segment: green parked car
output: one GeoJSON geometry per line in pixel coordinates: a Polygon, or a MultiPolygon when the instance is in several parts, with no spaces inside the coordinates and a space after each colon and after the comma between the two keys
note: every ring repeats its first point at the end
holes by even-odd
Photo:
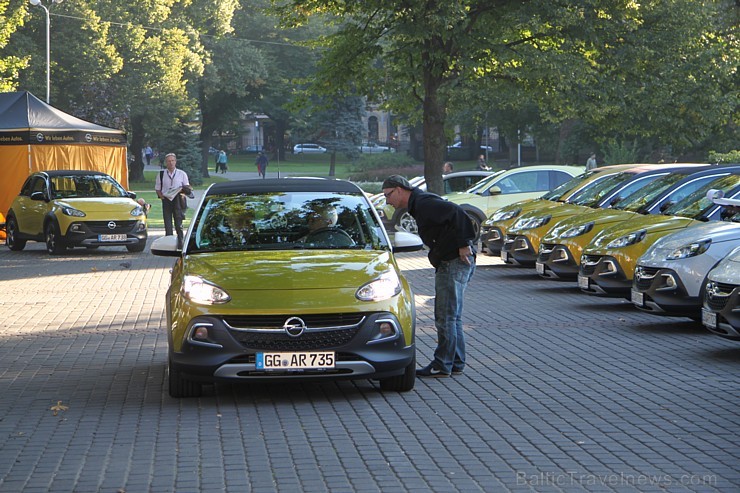
{"type": "Polygon", "coordinates": [[[402,231],[389,238],[374,208],[359,187],[347,181],[310,178],[286,178],[237,181],[215,184],[209,188],[195,211],[181,251],[172,236],[160,238],[151,247],[152,254],[176,257],[166,301],[167,311],[169,394],[174,397],[200,396],[203,384],[219,381],[242,382],[271,382],[304,380],[377,379],[382,390],[411,391],[415,382],[415,310],[413,294],[394,257],[394,252],[420,250],[423,244],[418,236],[402,231]]]}

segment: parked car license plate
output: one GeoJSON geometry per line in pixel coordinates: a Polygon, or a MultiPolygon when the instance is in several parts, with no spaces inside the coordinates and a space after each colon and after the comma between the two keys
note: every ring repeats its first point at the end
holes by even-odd
{"type": "Polygon", "coordinates": [[[313,369],[334,368],[335,362],[335,352],[278,352],[274,353],[256,353],[256,370],[313,369]]]}
{"type": "Polygon", "coordinates": [[[709,311],[702,307],[702,322],[705,326],[713,328],[717,328],[717,315],[715,312],[709,311]]]}
{"type": "Polygon", "coordinates": [[[98,241],[103,242],[125,241],[127,239],[127,235],[125,234],[100,234],[102,235],[98,235],[98,241]]]}
{"type": "Polygon", "coordinates": [[[502,250],[500,253],[501,258],[503,262],[508,263],[509,256],[508,251],[506,251],[502,250]]]}
{"type": "Polygon", "coordinates": [[[544,275],[545,271],[545,267],[544,263],[538,262],[536,262],[535,266],[537,274],[544,275]]]}
{"type": "Polygon", "coordinates": [[[644,304],[644,293],[633,289],[631,291],[631,299],[632,303],[638,306],[642,307],[644,304]]]}
{"type": "Polygon", "coordinates": [[[589,280],[590,282],[589,277],[578,274],[578,287],[582,289],[589,289],[590,285],[589,280]]]}

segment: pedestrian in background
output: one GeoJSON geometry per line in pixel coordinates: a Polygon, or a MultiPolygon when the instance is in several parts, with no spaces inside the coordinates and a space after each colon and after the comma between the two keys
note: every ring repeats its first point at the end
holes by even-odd
{"type": "Polygon", "coordinates": [[[186,195],[192,195],[192,190],[189,183],[189,179],[186,172],[176,167],[176,156],[173,152],[165,155],[165,163],[166,169],[159,172],[155,181],[155,191],[162,202],[163,216],[166,236],[173,236],[173,223],[178,241],[178,246],[182,248],[183,238],[184,236],[182,226],[185,214],[186,195]]]}
{"type": "Polygon", "coordinates": [[[264,152],[260,151],[257,158],[255,163],[258,169],[259,175],[264,179],[266,176],[266,169],[268,165],[268,159],[264,152]]]}
{"type": "Polygon", "coordinates": [[[447,174],[453,172],[454,168],[454,167],[453,163],[448,161],[443,164],[443,174],[447,174]]]}
{"type": "Polygon", "coordinates": [[[227,155],[224,150],[220,150],[217,154],[216,172],[221,171],[224,175],[228,169],[227,162],[227,155]]]}
{"type": "Polygon", "coordinates": [[[154,155],[153,149],[148,145],[147,145],[144,150],[144,154],[146,162],[146,165],[149,166],[154,155]]]}
{"type": "Polygon", "coordinates": [[[448,377],[452,374],[462,374],[466,364],[465,343],[462,321],[464,294],[468,283],[474,274],[476,254],[473,244],[475,236],[471,221],[465,211],[458,205],[443,199],[437,195],[412,187],[406,179],[396,174],[383,181],[382,188],[387,203],[397,209],[406,208],[416,221],[419,235],[429,249],[428,258],[435,270],[435,291],[434,314],[437,333],[437,344],[432,362],[425,367],[416,371],[416,375],[422,377],[448,377]]]}
{"type": "Polygon", "coordinates": [[[588,159],[586,163],[586,171],[594,169],[598,166],[596,160],[596,154],[592,153],[588,159]]]}
{"type": "Polygon", "coordinates": [[[491,169],[487,164],[485,157],[482,153],[478,159],[477,166],[477,170],[490,171],[491,169]]]}

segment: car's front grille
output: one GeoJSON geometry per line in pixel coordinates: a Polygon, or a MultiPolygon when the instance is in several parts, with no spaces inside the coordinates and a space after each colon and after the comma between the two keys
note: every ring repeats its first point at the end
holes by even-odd
{"type": "Polygon", "coordinates": [[[85,221],[84,223],[93,233],[100,234],[123,234],[131,231],[138,221],[133,220],[128,221],[85,221]],[[109,228],[109,223],[115,223],[115,228],[109,228]]]}
{"type": "Polygon", "coordinates": [[[245,347],[252,349],[290,351],[303,351],[325,349],[329,349],[342,346],[350,342],[359,331],[359,327],[354,327],[347,329],[339,329],[316,332],[306,332],[297,337],[290,336],[283,329],[278,329],[268,332],[247,332],[228,329],[232,336],[245,347]]]}
{"type": "Polygon", "coordinates": [[[714,282],[715,288],[713,291],[708,291],[706,297],[707,303],[710,308],[715,311],[722,311],[728,303],[732,292],[736,286],[730,284],[714,282]]]}
{"type": "Polygon", "coordinates": [[[601,256],[591,255],[584,255],[581,260],[580,267],[580,272],[585,275],[590,275],[594,273],[596,266],[601,258],[601,256]]]}
{"type": "Polygon", "coordinates": [[[642,290],[646,290],[651,287],[652,282],[659,270],[658,268],[641,266],[637,269],[639,269],[640,275],[635,275],[635,284],[638,289],[642,290]]]}
{"type": "Polygon", "coordinates": [[[229,316],[222,318],[229,326],[229,331],[236,340],[245,347],[252,349],[290,351],[303,351],[335,348],[348,344],[360,330],[360,325],[364,319],[365,314],[331,314],[307,315],[298,317],[306,324],[306,330],[299,336],[289,335],[283,327],[291,317],[283,315],[277,316],[229,316]]]}

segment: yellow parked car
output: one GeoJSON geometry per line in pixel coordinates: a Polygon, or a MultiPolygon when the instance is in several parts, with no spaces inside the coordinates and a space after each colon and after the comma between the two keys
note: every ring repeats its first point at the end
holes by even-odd
{"type": "Polygon", "coordinates": [[[500,256],[505,263],[526,266],[534,266],[536,261],[542,237],[555,225],[563,219],[584,213],[594,208],[600,208],[607,207],[619,201],[636,190],[641,188],[660,176],[670,172],[665,166],[657,165],[633,165],[620,172],[612,174],[592,187],[577,200],[545,211],[524,214],[508,229],[500,256]]]}
{"type": "Polygon", "coordinates": [[[541,166],[528,166],[500,171],[479,182],[465,192],[445,195],[444,198],[461,206],[470,217],[477,237],[480,233],[481,224],[492,214],[503,206],[524,200],[538,198],[545,192],[550,191],[584,172],[584,167],[568,166],[543,165],[541,166]]]}
{"type": "Polygon", "coordinates": [[[577,280],[583,248],[592,240],[597,233],[618,223],[649,214],[660,214],[665,207],[680,200],[715,178],[722,172],[722,168],[715,166],[697,165],[678,169],[656,180],[609,208],[592,210],[563,220],[547,232],[540,244],[536,267],[537,273],[546,278],[566,280],[577,280]]]}
{"type": "Polygon", "coordinates": [[[54,170],[33,173],[26,180],[19,194],[14,200],[8,212],[6,222],[6,245],[12,250],[22,250],[28,241],[43,241],[49,254],[59,254],[72,247],[84,247],[92,249],[102,246],[125,246],[131,253],[144,251],[147,239],[147,220],[144,208],[134,200],[137,195],[127,191],[112,177],[102,172],[67,170],[54,170]]]}
{"type": "Polygon", "coordinates": [[[682,229],[711,220],[721,220],[723,208],[707,197],[707,192],[711,189],[721,190],[726,198],[735,198],[740,195],[740,167],[733,167],[726,168],[727,173],[714,179],[680,201],[666,208],[663,214],[638,217],[603,230],[583,249],[578,277],[578,286],[583,292],[596,295],[630,298],[634,272],[638,259],[657,239],[682,229]]]}
{"type": "Polygon", "coordinates": [[[506,233],[513,223],[523,214],[547,209],[559,206],[563,203],[570,203],[578,200],[581,195],[588,194],[591,188],[597,186],[597,183],[614,173],[631,168],[634,165],[614,165],[591,170],[575,177],[538,198],[521,201],[499,208],[481,225],[481,231],[480,235],[483,253],[493,256],[500,256],[506,233]]]}

